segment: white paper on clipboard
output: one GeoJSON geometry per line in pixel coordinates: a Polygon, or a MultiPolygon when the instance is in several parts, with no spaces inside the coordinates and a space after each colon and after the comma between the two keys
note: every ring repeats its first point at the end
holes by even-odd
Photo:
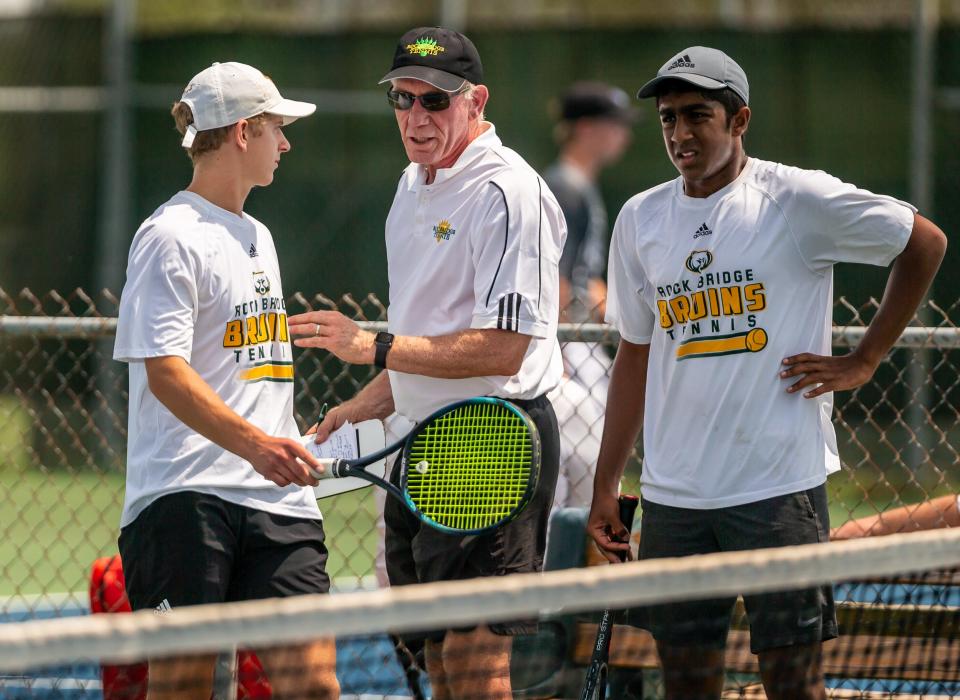
{"type": "MultiPolygon", "coordinates": [[[[313,435],[302,436],[303,445],[315,456],[322,458],[356,459],[382,449],[385,445],[384,427],[380,420],[368,420],[355,424],[345,423],[324,442],[319,444],[315,443],[313,435]]],[[[355,477],[322,479],[319,485],[314,488],[315,498],[320,499],[371,486],[371,482],[355,477]]],[[[382,459],[364,468],[367,472],[384,479],[386,459],[382,459]]]]}

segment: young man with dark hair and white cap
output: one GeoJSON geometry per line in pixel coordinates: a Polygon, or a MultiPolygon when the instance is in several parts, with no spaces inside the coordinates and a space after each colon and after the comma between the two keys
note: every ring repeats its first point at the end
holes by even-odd
{"type": "MultiPolygon", "coordinates": [[[[193,77],[172,112],[194,167],[191,184],[155,211],[140,227],[132,243],[120,308],[114,358],[129,364],[129,421],[126,492],[119,543],[129,598],[134,609],[154,609],[160,614],[189,605],[328,592],[323,524],[311,487],[317,483],[307,468],[320,466],[300,442],[293,414],[293,364],[276,250],[269,229],[242,210],[251,188],[271,184],[282,155],[291,149],[282,127],[314,112],[315,105],[283,99],[272,81],[255,68],[239,63],[217,63],[193,77]]],[[[333,639],[257,651],[276,695],[337,698],[333,639]]],[[[213,679],[214,655],[150,660],[149,698],[209,698],[213,679]]]]}
{"type": "MultiPolygon", "coordinates": [[[[667,153],[681,177],[634,196],[623,208],[615,225],[610,254],[607,320],[618,327],[622,338],[614,364],[588,530],[612,562],[625,546],[614,540],[625,531],[617,516],[617,491],[622,470],[642,425],[644,446],[641,559],[825,542],[829,532],[825,479],[840,466],[831,418],[833,391],[852,389],[866,383],[916,310],[939,266],[947,243],[944,234],[907,203],[848,185],[830,175],[748,157],[742,142],[751,118],[747,77],[736,61],[714,48],[692,47],[671,58],[638,95],[655,98],[667,153]],[[858,347],[846,355],[831,357],[832,268],[842,261],[892,266],[881,305],[858,347]]],[[[830,586],[744,597],[755,654],[768,698],[824,698],[820,643],[838,634],[830,586]]],[[[657,641],[668,698],[720,698],[723,682],[723,655],[733,597],[656,606],[650,610],[650,627],[657,641]]]]}
{"type": "MultiPolygon", "coordinates": [[[[424,526],[391,498],[386,501],[386,565],[392,585],[536,571],[542,567],[547,522],[557,476],[559,439],[555,413],[545,394],[555,387],[563,371],[556,331],[558,319],[558,264],[565,234],[562,211],[541,178],[518,154],[502,145],[493,125],[482,117],[489,96],[477,50],[467,37],[445,28],[427,27],[407,31],[397,46],[392,67],[380,82],[390,83],[387,97],[394,110],[409,164],[402,176],[385,226],[390,293],[389,332],[373,336],[337,312],[311,312],[290,318],[296,345],[328,349],[346,362],[386,367],[355,397],[330,411],[316,433],[319,440],[343,422],[387,417],[393,410],[416,422],[448,403],[484,394],[508,399],[525,409],[539,429],[542,447],[541,477],[533,499],[519,518],[488,535],[462,538],[424,526]]],[[[531,623],[518,622],[442,632],[427,644],[427,664],[435,699],[511,699],[510,672],[511,635],[531,630],[531,623]]]]}

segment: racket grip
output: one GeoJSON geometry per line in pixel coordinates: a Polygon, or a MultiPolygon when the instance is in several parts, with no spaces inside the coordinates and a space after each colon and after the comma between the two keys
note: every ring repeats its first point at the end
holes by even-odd
{"type": "MultiPolygon", "coordinates": [[[[621,494],[618,499],[619,509],[619,517],[622,523],[627,528],[627,542],[629,540],[635,513],[639,504],[639,497],[628,494],[621,494]]],[[[620,555],[622,561],[625,561],[627,557],[626,552],[622,552],[620,555]]]]}
{"type": "Polygon", "coordinates": [[[318,458],[318,462],[324,467],[323,472],[319,472],[311,467],[307,467],[310,475],[317,479],[323,480],[324,479],[335,478],[338,476],[337,471],[339,464],[342,460],[334,458],[318,458]]]}

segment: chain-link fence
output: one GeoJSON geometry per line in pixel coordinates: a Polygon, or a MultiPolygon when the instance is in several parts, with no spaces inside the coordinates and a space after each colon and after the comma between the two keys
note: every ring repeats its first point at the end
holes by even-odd
{"type": "MultiPolygon", "coordinates": [[[[111,360],[118,297],[106,292],[94,297],[79,289],[67,294],[0,293],[0,485],[0,613],[86,607],[86,577],[93,558],[115,552],[124,481],[127,398],[126,365],[111,360]]],[[[835,419],[845,470],[828,480],[833,523],[960,490],[960,328],[960,303],[946,307],[928,301],[924,318],[935,320],[929,327],[910,327],[867,386],[838,396],[835,419]]],[[[564,439],[565,476],[557,499],[567,505],[585,505],[602,428],[605,384],[617,335],[604,325],[562,326],[560,331],[570,374],[554,397],[564,439]]],[[[379,506],[371,488],[322,500],[331,553],[329,568],[336,585],[341,589],[373,584],[379,536],[375,523],[379,506]]],[[[374,375],[372,368],[347,366],[325,352],[299,352],[296,357],[296,415],[302,430],[314,421],[321,405],[346,400],[374,375]]],[[[296,293],[288,300],[288,312],[332,307],[374,327],[386,317],[385,305],[376,297],[331,299],[296,293]]],[[[858,306],[841,297],[836,304],[835,346],[839,352],[857,342],[877,307],[875,299],[858,306]]],[[[627,473],[634,490],[639,474],[639,454],[627,473]]]]}

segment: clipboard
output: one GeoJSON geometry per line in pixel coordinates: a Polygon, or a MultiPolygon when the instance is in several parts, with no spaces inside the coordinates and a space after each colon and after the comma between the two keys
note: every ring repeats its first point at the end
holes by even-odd
{"type": "MultiPolygon", "coordinates": [[[[330,437],[337,436],[344,444],[348,453],[339,455],[348,458],[354,458],[375,452],[385,447],[385,436],[383,424],[380,420],[373,419],[354,424],[346,424],[330,437]],[[348,454],[356,449],[352,457],[348,454]]],[[[323,479],[320,484],[313,488],[315,496],[318,500],[372,486],[371,482],[355,477],[323,479]]],[[[366,468],[366,471],[382,478],[386,478],[386,457],[366,468]]],[[[314,444],[312,435],[303,436],[304,443],[310,450],[310,445],[314,444]]]]}

